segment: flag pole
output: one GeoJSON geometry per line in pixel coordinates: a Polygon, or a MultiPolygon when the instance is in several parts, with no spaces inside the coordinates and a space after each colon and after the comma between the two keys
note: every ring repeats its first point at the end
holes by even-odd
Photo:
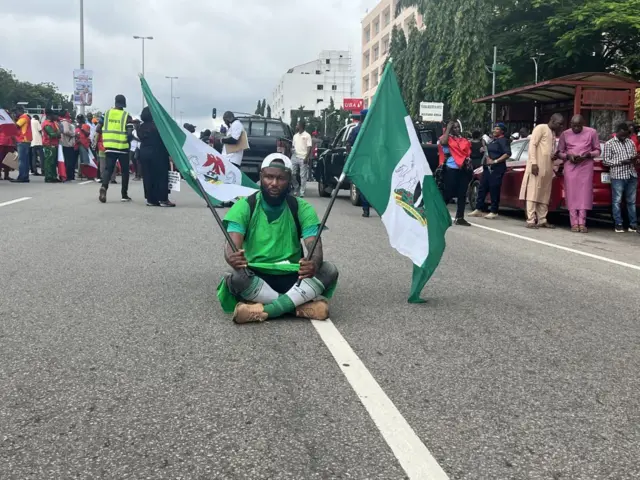
{"type": "Polygon", "coordinates": [[[225,228],[223,222],[217,212],[204,188],[197,177],[197,174],[192,169],[191,175],[195,182],[207,205],[209,209],[212,213],[218,225],[223,233],[233,252],[237,252],[238,249],[233,241],[230,236],[229,232],[225,228]]]}
{"type": "MultiPolygon", "coordinates": [[[[318,232],[308,252],[306,259],[308,261],[311,259],[318,244],[319,243],[322,231],[323,231],[340,189],[341,185],[346,177],[344,170],[338,179],[336,186],[332,192],[330,200],[320,224],[318,230],[318,232]]],[[[297,285],[299,286],[302,280],[298,280],[297,285]]]]}

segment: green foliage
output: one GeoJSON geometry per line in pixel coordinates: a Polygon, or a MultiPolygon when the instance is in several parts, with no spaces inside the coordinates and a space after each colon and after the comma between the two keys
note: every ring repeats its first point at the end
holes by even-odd
{"type": "Polygon", "coordinates": [[[333,97],[331,97],[328,108],[323,110],[320,116],[315,116],[314,110],[307,110],[302,105],[297,109],[291,111],[291,128],[295,129],[299,120],[304,120],[306,123],[306,131],[311,132],[316,131],[320,132],[321,136],[326,136],[332,138],[345,123],[350,118],[351,112],[341,109],[336,109],[333,97]],[[326,133],[325,130],[325,115],[326,117],[326,133]]]}
{"type": "Polygon", "coordinates": [[[45,83],[35,84],[18,80],[12,72],[6,69],[0,68],[0,107],[5,108],[12,108],[16,106],[17,102],[28,102],[26,108],[36,108],[39,104],[42,108],[51,107],[57,107],[61,105],[63,109],[73,112],[74,108],[73,103],[67,98],[59,92],[55,84],[49,83],[45,83]]]}
{"type": "Polygon", "coordinates": [[[271,106],[269,105],[267,105],[266,110],[266,118],[270,118],[272,117],[272,113],[271,106]]]}
{"type": "MultiPolygon", "coordinates": [[[[258,100],[257,105],[255,112],[256,116],[257,115],[265,116],[267,109],[266,99],[262,99],[264,100],[258,100]]],[[[270,112],[270,108],[269,106],[269,110],[270,112]]]]}

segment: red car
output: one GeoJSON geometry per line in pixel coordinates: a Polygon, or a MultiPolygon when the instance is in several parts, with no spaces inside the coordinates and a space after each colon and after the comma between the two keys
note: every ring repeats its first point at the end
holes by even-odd
{"type": "MultiPolygon", "coordinates": [[[[525,210],[525,202],[519,198],[522,183],[528,157],[528,151],[529,139],[515,140],[511,144],[512,156],[507,162],[507,170],[503,178],[500,202],[500,207],[504,207],[525,210]]],[[[594,160],[593,193],[593,211],[611,213],[611,183],[609,173],[609,168],[602,164],[601,157],[594,160]]],[[[549,209],[550,212],[559,211],[566,211],[563,176],[560,167],[562,161],[558,160],[554,169],[556,173],[553,180],[549,209]]],[[[474,171],[473,179],[468,190],[468,199],[472,208],[475,208],[480,182],[483,172],[483,168],[479,168],[474,171]]],[[[639,183],[637,199],[637,204],[640,205],[640,185],[639,183]]],[[[490,204],[490,198],[487,194],[487,204],[490,204]]],[[[640,174],[640,167],[636,168],[640,174]]]]}

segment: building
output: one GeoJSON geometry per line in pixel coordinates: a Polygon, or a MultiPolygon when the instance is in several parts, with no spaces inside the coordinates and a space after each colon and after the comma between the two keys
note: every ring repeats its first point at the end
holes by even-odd
{"type": "Polygon", "coordinates": [[[287,123],[291,123],[291,110],[296,110],[303,106],[306,111],[313,111],[315,115],[319,115],[320,111],[328,107],[332,97],[336,107],[340,109],[344,98],[350,98],[354,96],[354,85],[355,77],[351,63],[351,55],[349,51],[326,50],[321,52],[317,59],[291,68],[282,76],[273,92],[271,102],[272,116],[281,118],[287,123]]]}
{"type": "Polygon", "coordinates": [[[401,11],[397,18],[395,15],[397,0],[381,0],[373,10],[366,15],[362,21],[362,65],[361,88],[365,109],[369,106],[371,99],[375,93],[389,51],[391,39],[391,34],[394,24],[402,28],[408,37],[410,20],[414,18],[419,29],[423,27],[423,22],[415,7],[408,8],[401,11]]]}

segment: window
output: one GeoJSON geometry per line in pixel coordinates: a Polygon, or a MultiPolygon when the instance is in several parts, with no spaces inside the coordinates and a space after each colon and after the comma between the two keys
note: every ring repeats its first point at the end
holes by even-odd
{"type": "Polygon", "coordinates": [[[515,142],[511,144],[511,153],[512,151],[511,157],[506,161],[515,161],[523,150],[523,145],[528,142],[515,142]]]}
{"type": "Polygon", "coordinates": [[[374,23],[374,35],[375,35],[379,34],[380,30],[380,24],[379,20],[376,20],[374,23]]]}
{"type": "Polygon", "coordinates": [[[326,63],[328,66],[331,62],[330,61],[330,59],[326,59],[326,63]]]}
{"type": "Polygon", "coordinates": [[[378,85],[378,70],[376,69],[372,74],[372,86],[374,86],[374,87],[378,85]]]}
{"type": "Polygon", "coordinates": [[[384,27],[388,26],[390,23],[390,19],[391,15],[390,13],[390,9],[388,9],[384,12],[383,17],[383,23],[384,27]]]}
{"type": "Polygon", "coordinates": [[[383,40],[382,53],[384,55],[388,54],[390,45],[390,40],[388,36],[383,40]]]}
{"type": "Polygon", "coordinates": [[[373,61],[374,61],[378,60],[379,56],[379,46],[377,45],[375,45],[373,49],[373,61]]]}
{"type": "Polygon", "coordinates": [[[252,120],[251,123],[250,135],[255,136],[264,136],[265,134],[265,122],[263,121],[256,120],[252,120]]]}
{"type": "Polygon", "coordinates": [[[273,121],[266,121],[266,136],[279,137],[283,137],[285,134],[282,123],[273,121]]]}
{"type": "Polygon", "coordinates": [[[369,42],[370,40],[370,27],[367,27],[364,32],[364,37],[365,43],[369,42]]]}
{"type": "Polygon", "coordinates": [[[321,73],[321,71],[320,70],[316,70],[315,73],[316,75],[320,75],[321,73]]]}
{"type": "Polygon", "coordinates": [[[368,50],[364,55],[363,62],[363,64],[365,68],[369,66],[370,62],[370,54],[368,50]]]}
{"type": "Polygon", "coordinates": [[[322,90],[324,89],[324,85],[319,84],[318,86],[317,84],[317,90],[322,90]]]}
{"type": "Polygon", "coordinates": [[[334,140],[333,147],[334,148],[340,146],[342,138],[343,137],[345,132],[346,132],[347,127],[343,127],[337,134],[334,140]]]}
{"type": "MultiPolygon", "coordinates": [[[[522,150],[522,153],[518,159],[518,161],[527,161],[528,159],[528,146],[529,142],[527,141],[525,142],[521,142],[524,147],[522,150]]],[[[516,159],[516,154],[513,153],[513,147],[512,149],[512,157],[516,159]]]]}
{"type": "Polygon", "coordinates": [[[321,99],[316,99],[316,104],[323,102],[324,102],[324,99],[320,98],[321,99]]]}
{"type": "Polygon", "coordinates": [[[363,91],[365,91],[369,90],[369,76],[367,75],[363,80],[363,91]]]}
{"type": "Polygon", "coordinates": [[[337,91],[337,85],[332,85],[332,89],[333,91],[337,91]]]}

